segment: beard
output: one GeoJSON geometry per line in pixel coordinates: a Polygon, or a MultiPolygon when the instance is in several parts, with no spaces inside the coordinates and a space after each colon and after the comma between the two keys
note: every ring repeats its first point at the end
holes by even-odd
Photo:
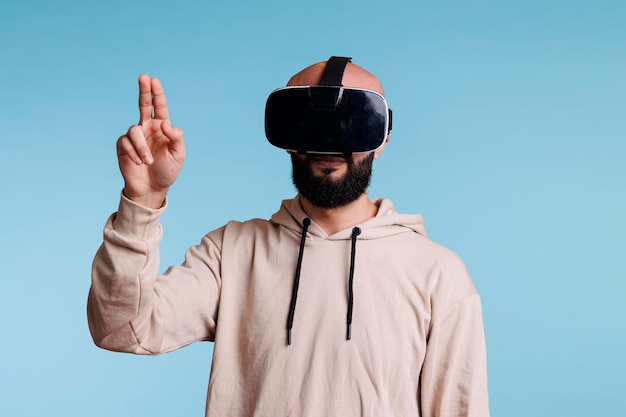
{"type": "Polygon", "coordinates": [[[291,155],[292,165],[292,181],[299,193],[314,205],[321,208],[332,209],[346,206],[359,198],[367,189],[370,183],[374,156],[373,152],[357,163],[351,157],[345,158],[348,165],[346,173],[340,178],[335,179],[331,177],[332,170],[325,171],[323,175],[318,177],[312,171],[310,166],[314,155],[308,154],[304,160],[296,155],[291,155]]]}

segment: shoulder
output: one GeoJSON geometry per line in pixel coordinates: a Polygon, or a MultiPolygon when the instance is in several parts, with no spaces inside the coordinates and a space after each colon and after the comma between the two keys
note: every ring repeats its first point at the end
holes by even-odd
{"type": "Polygon", "coordinates": [[[388,258],[404,264],[404,268],[411,271],[417,286],[429,300],[435,315],[460,300],[477,294],[475,286],[465,263],[456,251],[435,241],[431,240],[413,226],[410,231],[405,228],[405,232],[391,236],[387,246],[383,251],[388,258]]]}
{"type": "Polygon", "coordinates": [[[246,241],[252,241],[262,235],[266,235],[277,232],[277,226],[273,223],[264,219],[257,218],[244,221],[230,221],[225,225],[208,233],[206,237],[215,243],[220,245],[225,242],[246,241]]]}
{"type": "Polygon", "coordinates": [[[456,252],[435,242],[430,241],[425,247],[431,261],[429,267],[429,278],[432,284],[431,301],[431,305],[433,312],[433,318],[442,315],[447,309],[461,301],[472,298],[479,295],[464,261],[456,252]]]}

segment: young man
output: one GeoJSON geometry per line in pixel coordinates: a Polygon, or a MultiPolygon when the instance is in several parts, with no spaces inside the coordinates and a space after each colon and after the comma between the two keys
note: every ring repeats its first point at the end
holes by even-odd
{"type": "Polygon", "coordinates": [[[106,349],[142,354],[164,353],[197,341],[215,341],[206,416],[488,416],[486,363],[480,299],[462,262],[452,252],[428,240],[421,216],[398,214],[388,199],[370,199],[367,194],[373,160],[382,154],[392,122],[380,82],[372,75],[346,58],[336,57],[311,66],[292,77],[287,87],[271,94],[266,109],[266,133],[270,142],[290,152],[297,197],[285,201],[269,221],[232,222],[204,236],[200,244],[189,249],[184,263],[159,276],[158,244],[161,238],[160,216],[166,205],[166,193],[179,174],[185,155],[183,132],[169,123],[165,94],[157,78],[139,77],[140,121],[117,141],[118,161],[125,183],[119,209],[106,223],[104,242],[95,258],[88,307],[89,324],[95,344],[106,349]]]}

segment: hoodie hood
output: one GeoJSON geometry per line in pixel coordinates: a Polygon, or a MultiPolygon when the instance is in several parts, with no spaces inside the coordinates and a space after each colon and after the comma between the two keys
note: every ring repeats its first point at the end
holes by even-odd
{"type": "MultiPolygon", "coordinates": [[[[370,200],[378,207],[377,215],[358,225],[361,231],[358,240],[365,240],[381,238],[403,233],[414,232],[427,237],[424,221],[422,216],[418,214],[399,214],[395,209],[391,201],[384,198],[370,200]]],[[[271,217],[271,221],[301,234],[304,219],[308,217],[301,205],[301,197],[299,193],[294,199],[283,200],[279,211],[271,217]]],[[[324,230],[312,221],[307,230],[307,238],[312,239],[347,240],[352,239],[352,227],[343,230],[332,235],[328,235],[324,230]]]]}

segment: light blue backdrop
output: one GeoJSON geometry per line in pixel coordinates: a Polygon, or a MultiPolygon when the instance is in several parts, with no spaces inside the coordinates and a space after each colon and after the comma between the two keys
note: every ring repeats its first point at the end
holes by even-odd
{"type": "Polygon", "coordinates": [[[141,357],[112,353],[96,348],[91,341],[84,316],[91,260],[99,244],[105,219],[116,209],[122,182],[116,166],[114,142],[136,119],[136,76],[143,71],[161,78],[168,95],[173,123],[185,128],[188,157],[164,218],[163,266],[180,263],[185,249],[198,242],[203,234],[229,220],[271,216],[281,199],[293,196],[288,157],[264,141],[263,112],[265,96],[300,68],[333,55],[347,55],[382,79],[395,117],[391,142],[377,163],[370,195],[391,197],[400,211],[423,213],[432,239],[453,249],[464,258],[482,295],[489,356],[491,409],[494,416],[621,416],[626,408],[624,389],[626,330],[625,283],[626,219],[626,4],[623,0],[383,1],[358,0],[306,2],[288,1],[190,2],[114,1],[12,1],[0,5],[0,262],[0,416],[202,416],[213,346],[200,343],[160,357],[141,357]]]}

